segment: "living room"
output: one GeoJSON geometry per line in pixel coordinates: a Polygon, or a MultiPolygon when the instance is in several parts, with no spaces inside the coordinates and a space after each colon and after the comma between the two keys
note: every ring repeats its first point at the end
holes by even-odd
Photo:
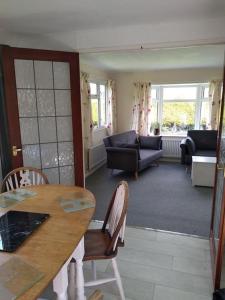
{"type": "MultiPolygon", "coordinates": [[[[211,126],[212,99],[208,96],[212,91],[214,81],[221,90],[223,71],[223,57],[224,45],[206,45],[202,46],[155,50],[143,50],[89,53],[81,55],[81,70],[89,75],[91,101],[96,101],[97,93],[91,91],[98,85],[107,91],[109,80],[113,81],[115,86],[114,96],[116,100],[115,111],[115,120],[108,121],[107,116],[102,116],[102,112],[107,112],[106,106],[101,104],[104,97],[100,96],[98,110],[96,108],[96,102],[92,102],[92,115],[94,119],[93,127],[86,152],[86,186],[98,196],[96,219],[102,220],[109,200],[105,198],[106,191],[112,190],[118,180],[128,179],[131,189],[131,203],[127,221],[129,225],[208,237],[210,227],[210,218],[212,198],[212,182],[204,187],[194,183],[191,177],[191,163],[181,151],[181,142],[187,135],[188,130],[204,130],[215,129],[217,125],[211,126]],[[135,173],[132,166],[132,160],[127,162],[127,166],[121,166],[109,161],[114,153],[108,152],[108,169],[106,165],[106,155],[103,140],[108,135],[127,132],[133,129],[142,136],[154,136],[154,130],[159,129],[154,138],[161,137],[162,149],[146,166],[141,167],[142,171],[135,173]],[[138,83],[149,86],[150,103],[146,131],[137,127],[134,111],[137,100],[136,87],[138,83]],[[113,132],[111,127],[112,122],[113,132]]],[[[216,156],[216,136],[214,133],[212,151],[208,156],[216,156]]],[[[119,160],[125,162],[127,155],[120,153],[119,160]]],[[[117,142],[117,147],[125,147],[121,143],[126,144],[126,140],[117,142]]],[[[210,137],[202,137],[210,142],[210,137]]]]}
{"type": "Polygon", "coordinates": [[[223,56],[225,40],[225,4],[223,0],[169,0],[165,2],[155,0],[93,1],[47,0],[43,1],[9,0],[1,3],[0,24],[0,140],[1,222],[6,235],[1,233],[1,247],[19,246],[12,254],[3,249],[0,253],[1,293],[4,299],[66,299],[149,300],[211,300],[215,291],[214,299],[221,300],[223,291],[216,290],[225,286],[224,250],[225,214],[224,175],[225,163],[225,138],[224,113],[222,108],[219,122],[219,106],[224,107],[224,91],[221,99],[221,81],[223,77],[223,56]],[[7,218],[12,210],[22,218],[22,225],[29,223],[29,214],[36,213],[44,218],[39,228],[27,236],[14,219],[7,218]],[[14,236],[22,231],[23,241],[12,239],[18,243],[11,243],[11,233],[7,231],[12,222],[15,230],[14,236]],[[128,156],[108,159],[107,154],[119,151],[128,154],[133,158],[129,164],[128,156]],[[213,180],[215,166],[217,170],[215,188],[213,180]],[[216,150],[216,137],[220,144],[216,150]],[[215,156],[217,150],[217,164],[215,156]]]}

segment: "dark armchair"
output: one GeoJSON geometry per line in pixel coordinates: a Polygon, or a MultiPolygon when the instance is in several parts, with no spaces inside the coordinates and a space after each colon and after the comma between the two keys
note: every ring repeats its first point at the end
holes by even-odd
{"type": "Polygon", "coordinates": [[[190,165],[192,162],[192,156],[205,156],[212,157],[216,156],[217,138],[217,130],[189,130],[187,134],[187,137],[182,140],[180,145],[181,151],[181,163],[183,164],[190,165]]]}

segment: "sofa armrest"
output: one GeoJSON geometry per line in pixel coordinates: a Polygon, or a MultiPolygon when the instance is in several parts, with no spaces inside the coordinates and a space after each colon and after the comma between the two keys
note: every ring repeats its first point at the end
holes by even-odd
{"type": "Polygon", "coordinates": [[[112,169],[116,169],[134,172],[138,170],[138,153],[137,149],[124,148],[118,147],[106,147],[107,157],[107,167],[112,169]]]}
{"type": "Polygon", "coordinates": [[[185,138],[183,139],[182,139],[180,144],[181,152],[181,164],[185,164],[186,160],[185,161],[185,156],[188,155],[188,151],[186,141],[187,139],[185,138]]]}
{"type": "Polygon", "coordinates": [[[185,139],[182,139],[180,143],[180,147],[185,149],[187,146],[186,144],[187,138],[183,138],[185,139]]]}

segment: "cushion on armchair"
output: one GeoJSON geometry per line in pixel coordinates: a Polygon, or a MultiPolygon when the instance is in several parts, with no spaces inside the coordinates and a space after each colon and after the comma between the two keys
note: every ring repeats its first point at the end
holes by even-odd
{"type": "Polygon", "coordinates": [[[195,143],[192,138],[188,136],[186,139],[186,143],[188,151],[190,155],[194,155],[196,151],[196,148],[195,143]]]}
{"type": "Polygon", "coordinates": [[[161,145],[161,141],[162,137],[160,136],[139,136],[139,138],[140,148],[145,149],[160,150],[161,145]]]}

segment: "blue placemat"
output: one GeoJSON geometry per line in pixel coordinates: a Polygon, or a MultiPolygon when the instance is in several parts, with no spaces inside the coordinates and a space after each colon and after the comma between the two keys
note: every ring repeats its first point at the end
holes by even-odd
{"type": "Polygon", "coordinates": [[[92,208],[95,206],[94,203],[89,200],[90,199],[84,198],[68,199],[60,198],[59,201],[60,205],[64,210],[66,212],[73,212],[83,210],[88,208],[92,208]]]}
{"type": "Polygon", "coordinates": [[[35,196],[37,193],[30,190],[24,189],[17,189],[0,195],[0,206],[1,208],[5,208],[12,205],[16,204],[16,203],[24,200],[29,197],[35,196]]]}
{"type": "Polygon", "coordinates": [[[0,266],[0,300],[12,300],[16,299],[24,293],[30,288],[44,276],[44,274],[31,265],[17,257],[11,258],[0,266]]]}

